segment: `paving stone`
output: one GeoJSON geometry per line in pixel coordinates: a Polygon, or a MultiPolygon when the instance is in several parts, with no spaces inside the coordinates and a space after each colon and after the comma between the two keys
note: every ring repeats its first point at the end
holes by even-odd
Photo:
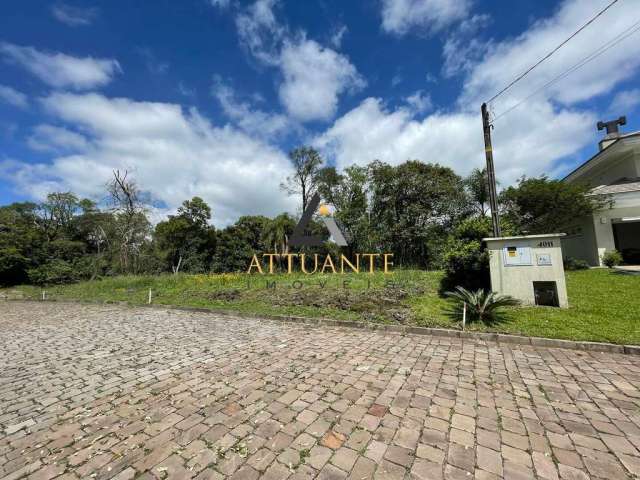
{"type": "Polygon", "coordinates": [[[357,461],[353,467],[349,476],[349,479],[356,480],[361,480],[373,478],[376,467],[376,463],[369,459],[364,457],[358,457],[357,461]]]}
{"type": "Polygon", "coordinates": [[[421,480],[439,480],[443,478],[443,470],[442,463],[437,463],[422,459],[416,459],[411,469],[410,474],[412,479],[421,480]]]}
{"type": "Polygon", "coordinates": [[[337,450],[331,459],[331,463],[342,470],[346,472],[350,472],[358,457],[358,453],[355,451],[345,447],[341,447],[341,448],[337,450]]]}
{"type": "Polygon", "coordinates": [[[555,465],[550,456],[546,456],[542,453],[538,452],[534,452],[532,455],[533,462],[535,471],[539,478],[550,480],[558,480],[558,474],[555,465]]]}
{"type": "Polygon", "coordinates": [[[478,446],[476,452],[476,460],[478,467],[482,470],[501,476],[503,475],[502,458],[499,452],[482,446],[478,446]]]}
{"type": "Polygon", "coordinates": [[[306,462],[310,465],[317,470],[323,469],[322,468],[333,454],[332,450],[328,448],[319,445],[315,445],[310,451],[310,455],[306,462]]]}
{"type": "Polygon", "coordinates": [[[407,472],[405,468],[389,461],[384,460],[379,463],[374,476],[374,480],[403,480],[406,478],[407,472]]]}
{"type": "Polygon", "coordinates": [[[1,302],[0,313],[0,478],[77,480],[81,478],[156,480],[160,478],[234,479],[378,478],[582,480],[592,478],[611,480],[640,476],[640,422],[637,416],[640,357],[518,345],[496,345],[489,342],[422,335],[399,335],[367,330],[330,327],[309,328],[295,324],[176,310],[39,302],[1,302]]]}
{"type": "Polygon", "coordinates": [[[413,455],[411,450],[397,446],[393,445],[388,447],[384,455],[384,458],[389,461],[405,467],[409,467],[413,461],[413,455]]]}
{"type": "Polygon", "coordinates": [[[331,464],[326,464],[319,473],[316,478],[319,480],[338,480],[347,478],[347,473],[343,471],[331,464]]]}

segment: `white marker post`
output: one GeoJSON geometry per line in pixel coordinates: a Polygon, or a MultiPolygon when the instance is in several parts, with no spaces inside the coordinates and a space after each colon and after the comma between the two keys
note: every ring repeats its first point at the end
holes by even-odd
{"type": "Polygon", "coordinates": [[[153,290],[149,289],[148,298],[148,304],[151,304],[152,302],[152,291],[153,290]]]}
{"type": "Polygon", "coordinates": [[[464,302],[463,305],[463,315],[462,324],[462,328],[463,332],[465,330],[466,320],[466,310],[467,312],[466,302],[464,302]]]}

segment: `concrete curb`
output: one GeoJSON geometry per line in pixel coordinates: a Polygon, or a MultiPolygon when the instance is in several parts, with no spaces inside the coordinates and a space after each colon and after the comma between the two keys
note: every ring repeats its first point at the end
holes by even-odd
{"type": "MultiPolygon", "coordinates": [[[[124,302],[98,302],[46,299],[47,302],[69,303],[93,305],[122,305],[132,307],[142,307],[156,309],[163,309],[214,314],[232,317],[243,317],[290,323],[302,324],[306,326],[315,327],[325,326],[364,329],[386,333],[425,335],[437,337],[457,338],[462,340],[483,341],[508,346],[518,345],[547,348],[557,348],[592,352],[611,353],[631,355],[640,355],[640,345],[623,345],[607,343],[569,340],[486,332],[472,332],[449,329],[412,326],[390,325],[324,318],[304,317],[268,314],[258,314],[227,310],[198,307],[179,306],[156,304],[149,305],[124,302]]],[[[7,299],[5,301],[42,302],[42,300],[20,299],[7,299]]]]}

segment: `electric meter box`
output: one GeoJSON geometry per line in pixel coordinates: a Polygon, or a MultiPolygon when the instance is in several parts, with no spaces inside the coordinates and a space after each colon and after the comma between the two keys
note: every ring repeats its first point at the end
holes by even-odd
{"type": "Polygon", "coordinates": [[[482,239],[487,245],[490,258],[490,264],[491,286],[493,291],[505,295],[509,295],[519,300],[524,304],[552,306],[564,308],[568,307],[568,302],[562,254],[561,239],[565,234],[539,235],[489,238],[482,239]]]}

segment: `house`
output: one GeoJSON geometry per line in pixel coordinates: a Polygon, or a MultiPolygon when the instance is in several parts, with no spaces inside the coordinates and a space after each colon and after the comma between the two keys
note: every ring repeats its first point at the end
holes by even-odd
{"type": "Polygon", "coordinates": [[[605,123],[598,122],[598,130],[606,129],[606,135],[599,143],[599,152],[565,177],[563,181],[588,184],[591,188],[589,195],[607,195],[613,202],[611,207],[584,218],[579,219],[566,230],[567,235],[562,241],[564,258],[570,257],[587,261],[592,266],[602,265],[602,255],[607,251],[616,249],[622,253],[625,263],[640,265],[640,132],[624,134],[619,131],[619,126],[626,124],[625,116],[605,123]]]}

